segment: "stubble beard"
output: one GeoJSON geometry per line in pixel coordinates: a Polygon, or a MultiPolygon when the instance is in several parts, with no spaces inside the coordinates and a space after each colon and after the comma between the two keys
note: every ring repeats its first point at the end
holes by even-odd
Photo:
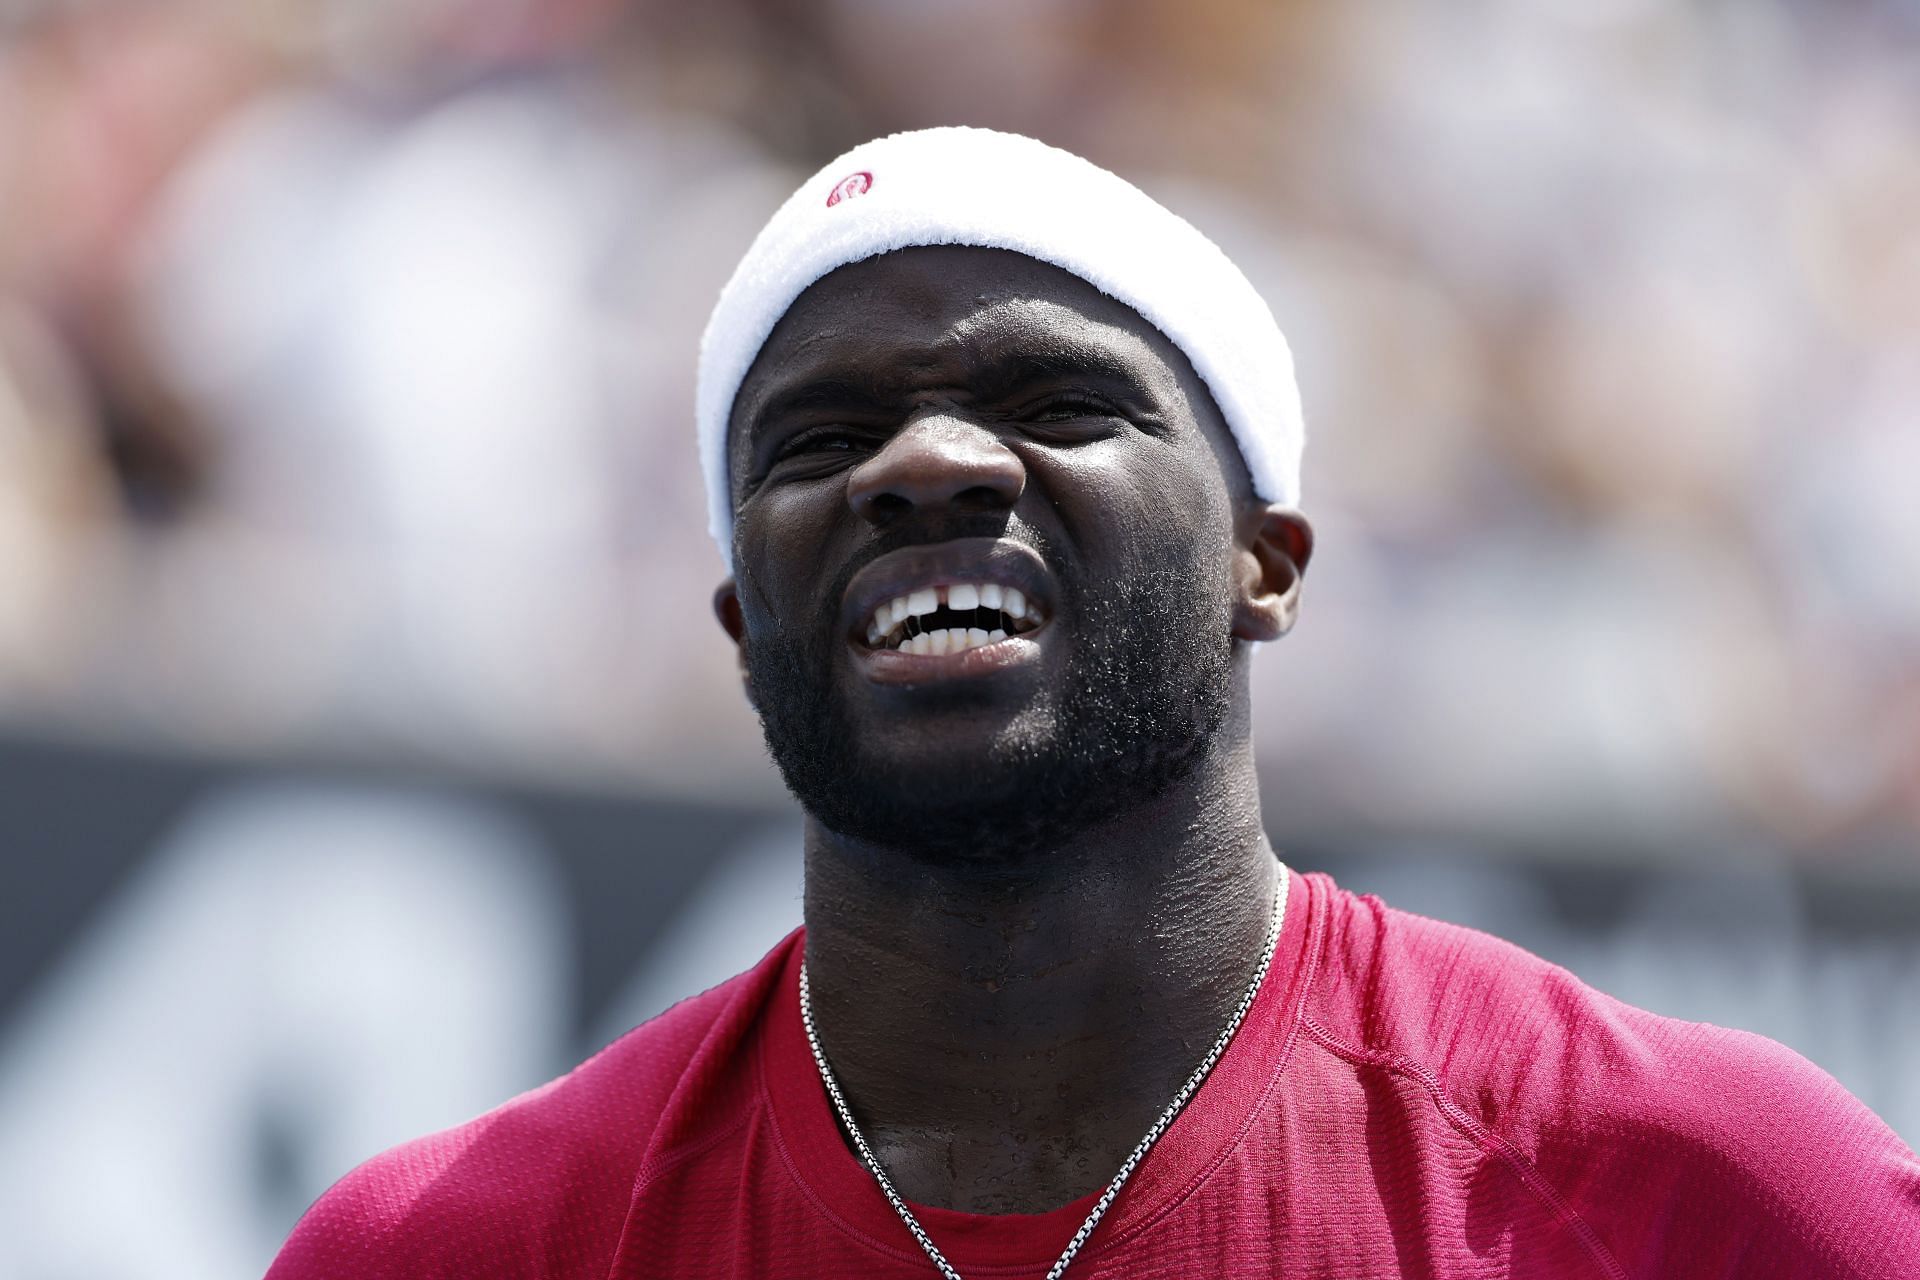
{"type": "Polygon", "coordinates": [[[748,668],[770,753],[793,794],[814,819],[835,833],[932,863],[1010,873],[1088,830],[1122,817],[1188,777],[1218,739],[1231,705],[1232,653],[1226,592],[1207,590],[1191,563],[1154,562],[1141,565],[1100,595],[1063,582],[1060,615],[1074,628],[1064,677],[1009,719],[985,749],[932,768],[891,759],[869,748],[833,678],[833,620],[818,617],[804,634],[780,630],[748,646],[748,668]]]}

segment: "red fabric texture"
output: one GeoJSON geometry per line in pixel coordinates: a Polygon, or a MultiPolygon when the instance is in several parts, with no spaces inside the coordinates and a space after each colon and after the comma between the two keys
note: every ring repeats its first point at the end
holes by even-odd
{"type": "MultiPolygon", "coordinates": [[[[1920,1276],[1920,1159],[1831,1077],[1784,1047],[1754,1035],[1653,1016],[1591,990],[1565,971],[1485,934],[1420,918],[1343,891],[1322,875],[1295,876],[1274,965],[1242,1028],[1204,1086],[1136,1172],[1068,1271],[1068,1277],[1533,1277],[1557,1280],[1920,1276]]],[[[804,934],[796,931],[753,969],[639,1027],[571,1073],[461,1127],[396,1148],[347,1175],[311,1208],[282,1250],[268,1280],[862,1276],[863,1280],[925,1280],[935,1272],[838,1134],[800,1026],[796,986],[804,934]]],[[[966,1277],[1042,1277],[1092,1206],[1092,1195],[1044,1214],[989,1216],[915,1207],[934,1240],[966,1277]]]]}

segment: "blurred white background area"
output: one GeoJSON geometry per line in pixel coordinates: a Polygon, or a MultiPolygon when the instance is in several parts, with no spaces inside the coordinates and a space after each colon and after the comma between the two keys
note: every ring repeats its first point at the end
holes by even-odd
{"type": "Polygon", "coordinates": [[[1015,129],[1077,151],[1139,182],[1219,240],[1266,295],[1294,344],[1309,423],[1305,508],[1320,534],[1298,630],[1256,664],[1256,720],[1270,834],[1289,859],[1409,908],[1501,932],[1632,1003],[1772,1034],[1835,1073],[1912,1142],[1920,1141],[1920,92],[1920,6],[1909,0],[1215,0],[927,4],[850,0],[16,0],[0,13],[0,1276],[22,1280],[257,1275],[307,1202],[361,1157],[530,1088],[660,1007],[748,965],[799,919],[796,826],[708,606],[723,565],[707,538],[692,431],[693,361],[709,305],[754,232],[802,176],[868,136],[946,122],[1015,129]]]}

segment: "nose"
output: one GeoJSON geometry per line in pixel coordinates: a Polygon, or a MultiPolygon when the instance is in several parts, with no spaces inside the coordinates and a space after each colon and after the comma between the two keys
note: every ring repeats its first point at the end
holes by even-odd
{"type": "Polygon", "coordinates": [[[854,512],[875,525],[884,525],[909,514],[945,508],[978,511],[1008,510],[1024,491],[1026,472],[1021,459],[989,430],[948,414],[935,414],[910,421],[872,457],[849,474],[847,499],[854,512]]]}

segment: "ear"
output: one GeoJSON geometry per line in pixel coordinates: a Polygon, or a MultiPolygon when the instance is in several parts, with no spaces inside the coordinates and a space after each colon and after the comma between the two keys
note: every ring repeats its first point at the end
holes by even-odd
{"type": "Polygon", "coordinates": [[[720,624],[735,644],[743,687],[750,705],[754,704],[753,690],[747,666],[745,625],[735,580],[729,576],[716,588],[713,598],[713,609],[720,624]]]}
{"type": "Polygon", "coordinates": [[[1299,512],[1283,506],[1253,503],[1243,513],[1237,527],[1234,553],[1237,591],[1231,632],[1237,640],[1270,641],[1286,635],[1297,618],[1303,576],[1315,544],[1311,525],[1299,512]]]}

